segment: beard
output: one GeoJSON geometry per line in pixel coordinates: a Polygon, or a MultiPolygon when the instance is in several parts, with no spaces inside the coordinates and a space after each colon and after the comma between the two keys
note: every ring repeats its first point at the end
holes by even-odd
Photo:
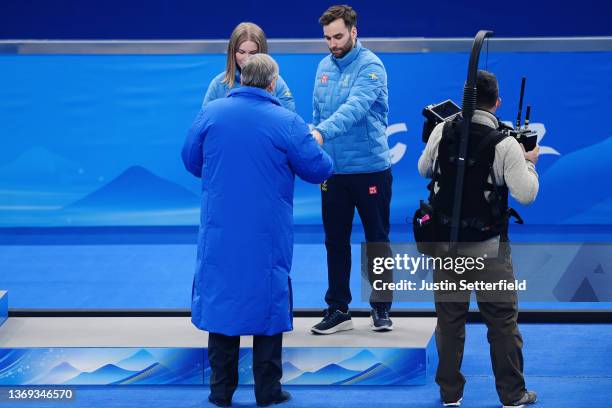
{"type": "Polygon", "coordinates": [[[337,48],[329,48],[330,52],[334,55],[335,58],[340,59],[344,57],[347,54],[353,49],[355,44],[354,43],[353,39],[349,37],[349,38],[344,46],[337,48]]]}

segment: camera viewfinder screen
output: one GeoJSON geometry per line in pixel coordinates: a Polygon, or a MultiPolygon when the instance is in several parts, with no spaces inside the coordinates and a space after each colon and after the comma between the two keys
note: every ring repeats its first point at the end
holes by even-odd
{"type": "Polygon", "coordinates": [[[448,100],[436,106],[431,110],[442,118],[445,119],[460,112],[462,110],[457,105],[450,100],[448,100]]]}

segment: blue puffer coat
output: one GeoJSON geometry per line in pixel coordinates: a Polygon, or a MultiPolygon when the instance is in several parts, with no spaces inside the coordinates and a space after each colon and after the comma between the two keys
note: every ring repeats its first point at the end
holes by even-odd
{"type": "Polygon", "coordinates": [[[190,173],[202,178],[201,223],[198,239],[197,263],[192,294],[192,323],[201,329],[230,336],[239,335],[270,335],[292,330],[292,292],[289,274],[291,268],[293,244],[293,199],[295,174],[310,183],[320,183],[332,175],[332,160],[316,143],[307,126],[298,115],[282,107],[277,99],[261,88],[241,87],[230,91],[228,97],[211,102],[200,112],[188,134],[182,153],[183,162],[190,173]]]}
{"type": "MultiPolygon", "coordinates": [[[[225,72],[222,72],[211,81],[203,101],[202,107],[206,106],[211,101],[217,99],[226,97],[230,90],[227,84],[222,82],[225,76],[225,72]]],[[[292,94],[283,78],[279,76],[277,80],[274,94],[281,104],[281,105],[290,110],[295,112],[295,102],[292,94]]],[[[242,87],[241,82],[240,71],[236,68],[236,77],[233,89],[242,87]]]]}
{"type": "Polygon", "coordinates": [[[356,46],[340,60],[330,54],[319,63],[315,80],[313,98],[313,123],[324,139],[324,148],[334,160],[334,173],[344,174],[377,172],[391,167],[386,131],[388,120],[388,96],[386,72],[382,63],[376,55],[363,47],[358,40],[356,46]]]}

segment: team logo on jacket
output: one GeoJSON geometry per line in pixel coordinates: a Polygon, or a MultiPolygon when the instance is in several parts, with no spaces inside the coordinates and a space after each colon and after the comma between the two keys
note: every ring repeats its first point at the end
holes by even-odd
{"type": "Polygon", "coordinates": [[[345,74],[343,78],[341,84],[342,87],[349,87],[349,84],[350,74],[345,74]]]}
{"type": "Polygon", "coordinates": [[[374,80],[378,79],[377,75],[375,75],[377,74],[373,72],[369,74],[370,79],[374,80]]]}
{"type": "Polygon", "coordinates": [[[377,193],[377,187],[375,186],[370,186],[369,189],[369,194],[372,195],[376,195],[377,193]]]}
{"type": "Polygon", "coordinates": [[[319,186],[321,186],[321,190],[324,192],[327,192],[328,187],[327,182],[327,180],[326,180],[319,186]]]}
{"type": "Polygon", "coordinates": [[[328,82],[329,78],[327,74],[323,74],[321,77],[321,83],[326,84],[328,82]]]}

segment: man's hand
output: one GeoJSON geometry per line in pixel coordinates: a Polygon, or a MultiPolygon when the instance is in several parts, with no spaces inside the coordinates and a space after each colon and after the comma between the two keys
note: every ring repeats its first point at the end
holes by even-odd
{"type": "Polygon", "coordinates": [[[323,138],[319,131],[315,129],[313,129],[312,128],[311,133],[313,137],[319,145],[323,145],[323,138]]]}
{"type": "Polygon", "coordinates": [[[524,147],[521,143],[521,149],[522,147],[524,153],[525,159],[531,162],[535,165],[536,165],[539,157],[539,145],[536,145],[534,149],[528,152],[526,152],[524,147]]]}

